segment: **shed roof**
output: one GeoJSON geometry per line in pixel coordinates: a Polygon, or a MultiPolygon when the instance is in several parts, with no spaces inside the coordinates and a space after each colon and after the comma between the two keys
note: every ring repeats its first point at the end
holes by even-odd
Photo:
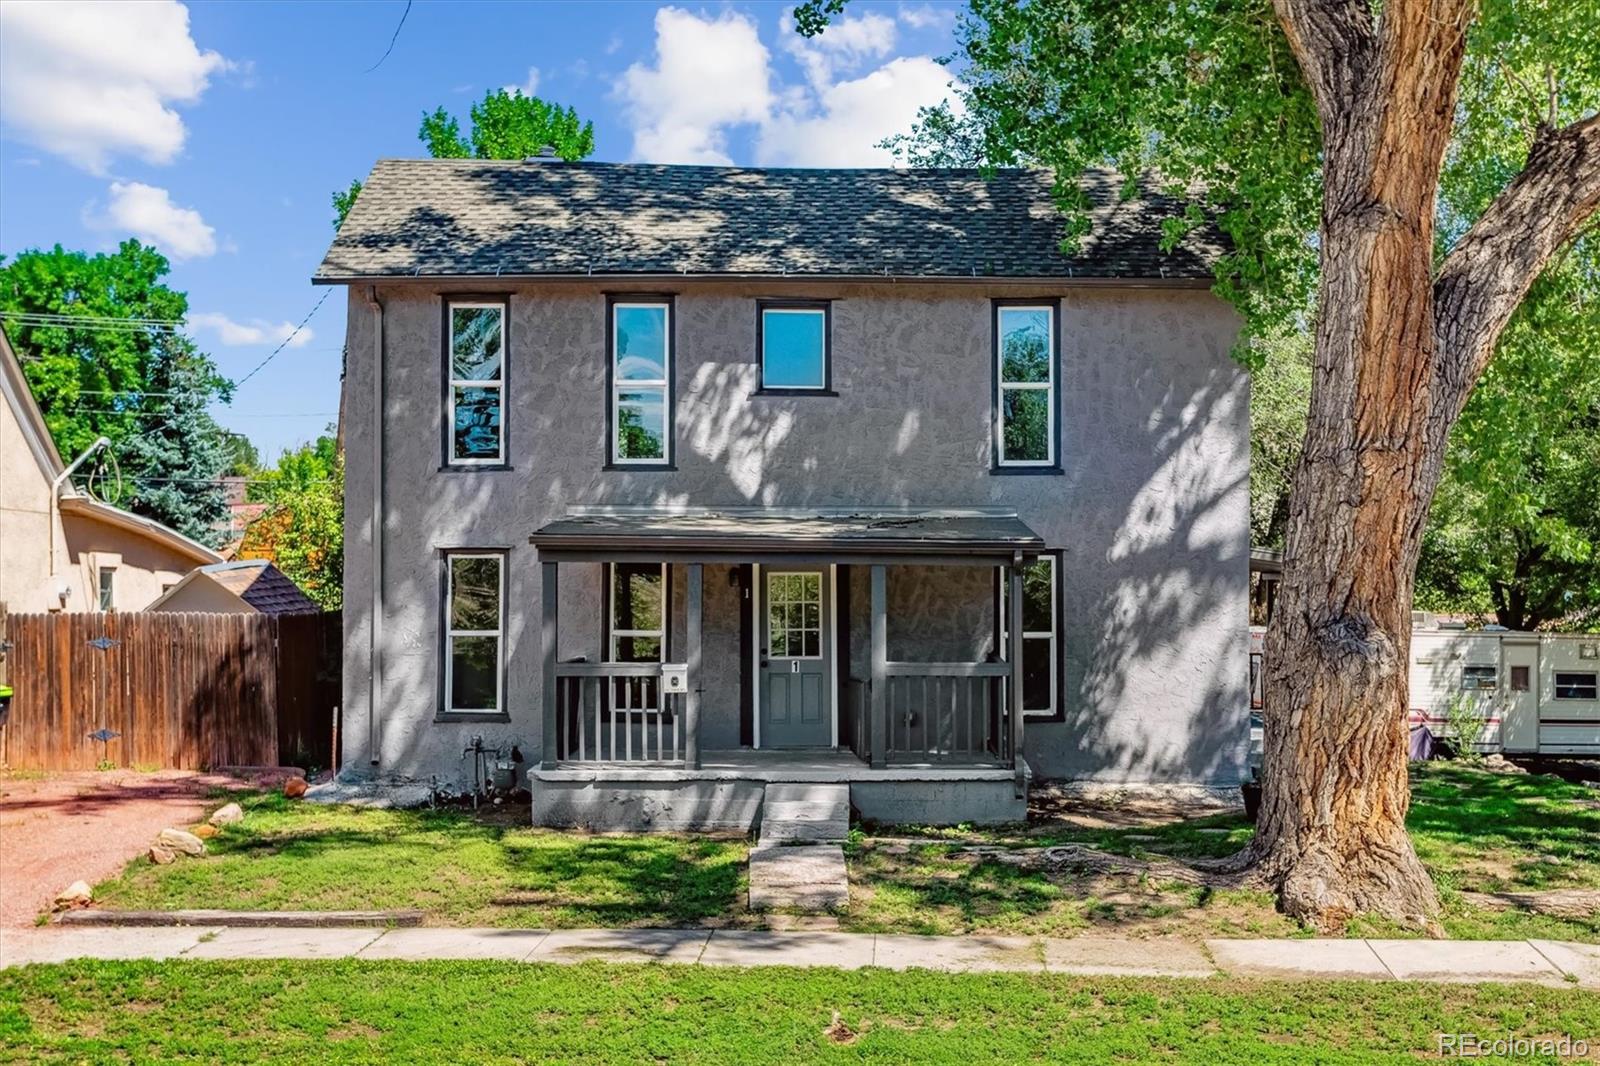
{"type": "Polygon", "coordinates": [[[1146,182],[1125,200],[1123,178],[1108,170],[1091,171],[1081,178],[1093,228],[1072,257],[1062,253],[1066,224],[1055,200],[1051,171],[1004,168],[987,175],[975,169],[780,169],[545,161],[385,159],[376,164],[313,280],[324,283],[387,278],[562,276],[885,277],[945,279],[1157,279],[1195,284],[1209,281],[1225,242],[1214,226],[1200,226],[1172,250],[1163,250],[1162,220],[1180,215],[1184,206],[1146,182]]]}
{"type": "Polygon", "coordinates": [[[170,589],[147,609],[158,609],[193,581],[209,581],[237,597],[260,613],[274,615],[320,613],[321,608],[268,560],[253,559],[218,563],[197,568],[170,589]]]}
{"type": "Polygon", "coordinates": [[[575,515],[548,523],[529,538],[541,552],[658,552],[664,554],[722,553],[733,554],[816,554],[908,556],[1008,556],[1018,551],[1033,555],[1044,548],[1043,539],[1013,514],[944,511],[879,513],[801,514],[731,511],[676,512],[655,511],[575,515]]]}

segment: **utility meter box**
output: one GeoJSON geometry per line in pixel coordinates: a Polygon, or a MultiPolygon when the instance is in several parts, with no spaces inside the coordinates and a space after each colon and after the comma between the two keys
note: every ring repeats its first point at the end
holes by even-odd
{"type": "Polygon", "coordinates": [[[686,693],[688,690],[687,663],[663,663],[662,668],[662,690],[666,693],[686,693]]]}

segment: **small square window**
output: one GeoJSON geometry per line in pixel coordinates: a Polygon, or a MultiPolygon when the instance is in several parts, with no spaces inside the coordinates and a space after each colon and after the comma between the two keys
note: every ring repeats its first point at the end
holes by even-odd
{"type": "Polygon", "coordinates": [[[759,302],[759,355],[761,363],[761,388],[765,390],[827,391],[830,384],[829,305],[759,302]]]}
{"type": "Polygon", "coordinates": [[[1511,666],[1511,677],[1510,682],[1512,691],[1519,692],[1528,692],[1531,686],[1530,667],[1524,666],[1511,666]]]}

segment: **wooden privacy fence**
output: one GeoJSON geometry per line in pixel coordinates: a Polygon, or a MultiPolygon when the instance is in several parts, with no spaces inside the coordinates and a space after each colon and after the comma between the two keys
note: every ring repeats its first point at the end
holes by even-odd
{"type": "Polygon", "coordinates": [[[8,723],[0,731],[0,763],[14,769],[91,769],[101,765],[186,769],[279,764],[326,767],[332,763],[332,728],[340,691],[340,618],[338,614],[282,616],[253,614],[145,613],[7,614],[0,609],[0,648],[5,648],[4,677],[15,690],[8,723]]]}

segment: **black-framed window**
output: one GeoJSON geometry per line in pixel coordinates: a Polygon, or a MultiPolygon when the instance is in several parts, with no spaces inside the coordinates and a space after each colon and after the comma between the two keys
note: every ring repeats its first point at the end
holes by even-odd
{"type": "Polygon", "coordinates": [[[1600,697],[1600,674],[1594,672],[1556,671],[1554,675],[1554,698],[1558,700],[1570,700],[1593,701],[1600,697]]]}
{"type": "Polygon", "coordinates": [[[765,393],[788,394],[831,394],[831,302],[823,300],[757,300],[757,354],[761,378],[760,390],[765,393]]]}
{"type": "Polygon", "coordinates": [[[506,464],[506,439],[504,419],[505,374],[508,348],[508,299],[452,298],[446,302],[445,313],[445,459],[448,466],[498,466],[506,464]]]}
{"type": "Polygon", "coordinates": [[[505,614],[506,572],[504,551],[463,549],[444,552],[441,711],[443,717],[458,715],[505,715],[505,614]]]}
{"type": "Polygon", "coordinates": [[[996,300],[993,304],[993,355],[994,361],[993,430],[994,470],[1021,472],[1057,469],[1059,461],[1059,402],[1058,395],[1059,357],[1058,307],[1054,301],[996,300]]]}
{"type": "MultiPolygon", "coordinates": [[[[668,650],[668,621],[671,609],[670,570],[665,563],[605,563],[604,623],[607,661],[626,663],[657,663],[666,661],[668,650]]],[[[613,708],[637,711],[665,712],[658,679],[653,678],[613,678],[604,698],[607,713],[613,708]]]]}
{"type": "Polygon", "coordinates": [[[670,467],[673,457],[674,304],[672,298],[617,293],[608,297],[607,326],[608,348],[608,461],[615,466],[670,467]]]}
{"type": "MultiPolygon", "coordinates": [[[[1060,685],[1060,575],[1057,554],[1043,554],[1023,568],[1023,702],[1025,716],[1032,718],[1058,718],[1061,714],[1060,685]]],[[[1009,574],[1002,571],[996,600],[999,621],[1000,657],[1003,661],[1009,652],[1009,574]]]]}

